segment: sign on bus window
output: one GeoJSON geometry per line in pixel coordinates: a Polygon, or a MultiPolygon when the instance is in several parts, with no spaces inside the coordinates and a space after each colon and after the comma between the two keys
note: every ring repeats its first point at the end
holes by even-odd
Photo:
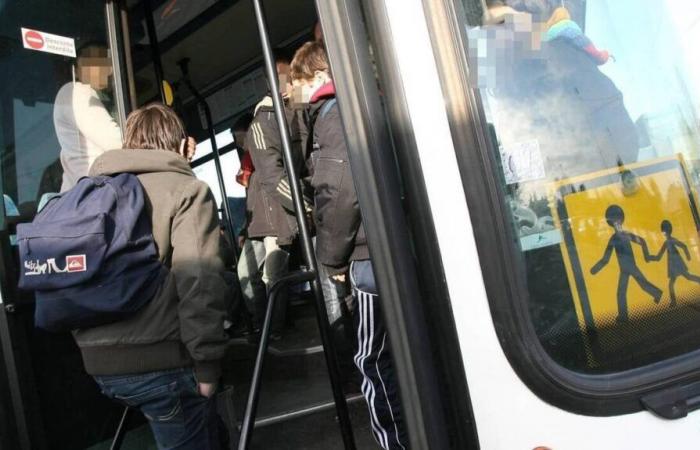
{"type": "Polygon", "coordinates": [[[696,195],[691,186],[681,156],[630,165],[564,180],[555,184],[553,191],[553,213],[564,237],[560,245],[580,329],[584,333],[591,365],[599,365],[609,353],[614,355],[632,342],[642,348],[656,344],[691,320],[700,320],[700,219],[696,195]]]}

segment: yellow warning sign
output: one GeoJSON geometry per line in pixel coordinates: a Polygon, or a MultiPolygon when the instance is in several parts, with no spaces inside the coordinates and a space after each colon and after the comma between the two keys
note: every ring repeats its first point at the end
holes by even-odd
{"type": "Polygon", "coordinates": [[[636,321],[685,305],[700,302],[700,220],[696,195],[691,186],[680,156],[650,161],[594,173],[558,182],[552,186],[554,220],[562,230],[561,248],[580,326],[584,332],[636,321]]]}

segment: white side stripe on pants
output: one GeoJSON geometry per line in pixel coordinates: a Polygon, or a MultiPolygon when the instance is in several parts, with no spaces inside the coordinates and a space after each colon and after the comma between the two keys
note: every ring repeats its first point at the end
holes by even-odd
{"type": "Polygon", "coordinates": [[[374,408],[372,400],[371,402],[373,388],[365,371],[364,362],[371,352],[371,337],[368,336],[368,314],[370,303],[369,295],[361,291],[358,291],[359,315],[360,322],[358,328],[358,353],[355,357],[355,363],[363,375],[362,390],[370,410],[370,417],[372,428],[376,438],[385,449],[386,447],[386,442],[383,438],[385,437],[374,408]]]}
{"type": "MultiPolygon", "coordinates": [[[[385,449],[389,449],[389,440],[388,431],[383,426],[377,414],[377,396],[376,387],[367,373],[365,365],[366,360],[373,352],[374,340],[379,337],[375,335],[375,331],[374,302],[377,296],[372,294],[357,290],[359,303],[360,325],[358,328],[358,339],[359,349],[358,354],[355,359],[357,365],[363,376],[362,391],[368,404],[373,431],[378,442],[385,449]]],[[[383,385],[387,405],[392,416],[391,406],[388,402],[388,396],[386,396],[386,389],[383,385]]],[[[397,443],[398,441],[398,431],[396,430],[397,443]]],[[[377,371],[377,375],[382,379],[377,371]]],[[[376,366],[378,372],[378,363],[376,366]]]]}
{"type": "Polygon", "coordinates": [[[387,406],[394,424],[394,429],[395,433],[396,441],[403,450],[406,450],[400,440],[398,429],[395,418],[393,409],[391,404],[389,401],[389,395],[387,391],[386,386],[382,377],[381,372],[379,368],[379,362],[381,355],[384,350],[386,341],[386,334],[384,334],[381,347],[378,353],[376,366],[377,374],[382,385],[383,390],[387,401],[387,406]]]}

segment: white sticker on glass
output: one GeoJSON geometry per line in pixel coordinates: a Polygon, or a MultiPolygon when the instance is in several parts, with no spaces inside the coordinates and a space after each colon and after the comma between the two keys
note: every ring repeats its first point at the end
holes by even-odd
{"type": "Polygon", "coordinates": [[[500,151],[504,172],[507,184],[511,184],[542,179],[546,177],[544,164],[538,140],[530,140],[501,146],[500,151]]]}

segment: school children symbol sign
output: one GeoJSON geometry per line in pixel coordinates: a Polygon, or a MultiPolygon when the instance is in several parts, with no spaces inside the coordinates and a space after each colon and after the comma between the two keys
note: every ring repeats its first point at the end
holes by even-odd
{"type": "Polygon", "coordinates": [[[564,237],[561,248],[580,326],[584,332],[632,322],[661,314],[678,307],[700,302],[700,219],[697,200],[680,157],[671,157],[599,172],[558,182],[554,187],[555,213],[564,237]]]}

